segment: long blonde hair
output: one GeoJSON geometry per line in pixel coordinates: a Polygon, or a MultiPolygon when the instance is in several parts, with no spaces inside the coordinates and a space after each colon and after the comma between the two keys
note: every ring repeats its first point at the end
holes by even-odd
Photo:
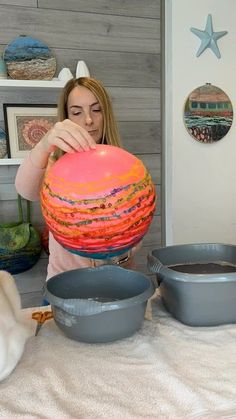
{"type": "Polygon", "coordinates": [[[99,102],[102,111],[103,117],[103,132],[101,142],[112,145],[122,147],[120,136],[118,131],[117,124],[115,119],[111,101],[106,91],[101,82],[93,78],[89,77],[79,77],[81,78],[73,79],[69,80],[63,89],[59,99],[58,108],[58,120],[62,121],[68,117],[68,111],[67,107],[68,99],[70,93],[75,87],[80,86],[85,87],[91,91],[99,102]]]}

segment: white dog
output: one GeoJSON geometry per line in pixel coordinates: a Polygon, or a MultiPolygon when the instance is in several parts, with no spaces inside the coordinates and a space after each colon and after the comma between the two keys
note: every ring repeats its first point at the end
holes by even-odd
{"type": "Polygon", "coordinates": [[[26,341],[30,335],[30,331],[23,323],[21,319],[21,302],[19,293],[12,275],[5,271],[0,271],[0,381],[6,378],[13,370],[19,361],[23,353],[26,341]]]}

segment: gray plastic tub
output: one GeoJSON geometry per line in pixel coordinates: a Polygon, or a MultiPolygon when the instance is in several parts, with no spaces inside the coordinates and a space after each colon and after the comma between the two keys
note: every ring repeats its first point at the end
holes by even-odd
{"type": "Polygon", "coordinates": [[[147,300],[154,294],[154,286],[151,280],[143,274],[138,272],[111,265],[94,268],[85,268],[68,271],[57,275],[49,279],[46,284],[45,291],[45,296],[51,304],[55,322],[58,326],[65,334],[69,338],[80,341],[94,343],[112,341],[130,336],[141,327],[144,317],[147,300]]]}
{"type": "Polygon", "coordinates": [[[150,271],[156,273],[157,279],[160,286],[161,296],[164,304],[166,308],[175,318],[188,325],[195,326],[212,326],[236,322],[236,246],[234,245],[207,243],[201,244],[192,244],[169,246],[162,248],[153,250],[148,256],[148,266],[150,271]],[[205,273],[191,273],[191,267],[197,268],[199,265],[199,270],[205,273]],[[212,270],[220,272],[211,272],[211,268],[217,266],[220,268],[212,270]],[[175,271],[176,268],[182,270],[183,266],[188,269],[181,271],[175,271]],[[190,271],[188,274],[186,270],[190,271]]]}

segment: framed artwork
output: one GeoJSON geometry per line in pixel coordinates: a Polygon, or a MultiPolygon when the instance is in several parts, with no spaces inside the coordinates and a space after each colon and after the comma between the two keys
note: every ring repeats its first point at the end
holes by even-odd
{"type": "Polygon", "coordinates": [[[6,135],[5,131],[1,128],[0,129],[0,159],[8,158],[7,157],[7,150],[6,135]]]}
{"type": "Polygon", "coordinates": [[[57,120],[57,104],[17,104],[3,103],[4,118],[6,135],[8,158],[24,158],[29,152],[53,126],[57,120]]]}
{"type": "Polygon", "coordinates": [[[225,92],[218,87],[208,83],[197,88],[189,94],[184,107],[184,122],[187,130],[192,137],[199,142],[204,143],[215,143],[223,138],[228,133],[233,121],[233,109],[231,101],[225,92]]]}

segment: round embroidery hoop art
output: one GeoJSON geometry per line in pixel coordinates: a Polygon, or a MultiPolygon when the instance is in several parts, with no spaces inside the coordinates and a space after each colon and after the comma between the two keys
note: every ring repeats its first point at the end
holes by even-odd
{"type": "Polygon", "coordinates": [[[199,142],[207,144],[215,143],[223,138],[228,132],[231,127],[233,120],[233,106],[227,94],[220,88],[209,83],[206,84],[197,88],[190,93],[184,105],[184,120],[185,126],[188,132],[193,138],[199,142]]]}
{"type": "Polygon", "coordinates": [[[56,60],[48,46],[43,42],[29,36],[21,35],[13,40],[12,42],[7,45],[4,51],[3,58],[6,64],[8,74],[12,79],[29,80],[51,80],[55,74],[56,70],[56,60]]]}

